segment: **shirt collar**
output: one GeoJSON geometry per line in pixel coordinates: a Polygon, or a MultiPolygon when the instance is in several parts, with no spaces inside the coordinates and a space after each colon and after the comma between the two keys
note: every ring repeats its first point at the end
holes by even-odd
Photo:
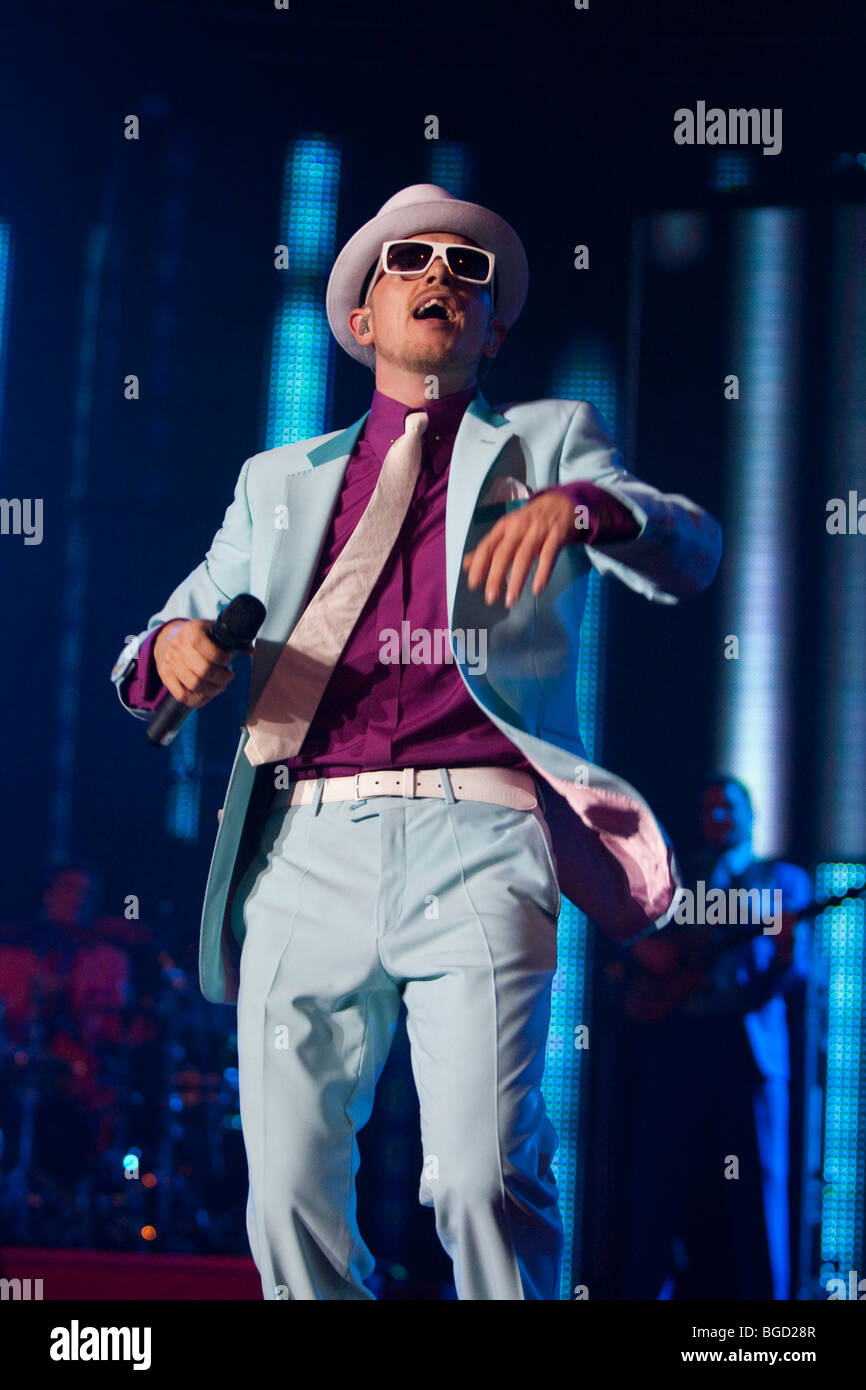
{"type": "Polygon", "coordinates": [[[380,460],[384,459],[393,442],[405,432],[405,420],[408,415],[422,409],[429,419],[425,433],[422,463],[428,459],[436,474],[441,474],[449,464],[455,438],[467,406],[477,394],[477,386],[472,386],[463,391],[426,402],[423,407],[409,406],[382,393],[378,389],[374,391],[370,412],[364,428],[364,439],[380,460]]]}

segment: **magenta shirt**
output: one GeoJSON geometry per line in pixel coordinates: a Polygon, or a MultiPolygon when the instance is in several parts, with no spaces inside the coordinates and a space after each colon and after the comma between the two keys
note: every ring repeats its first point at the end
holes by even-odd
{"type": "MultiPolygon", "coordinates": [[[[447,484],[453,444],[463,415],[477,388],[424,403],[429,422],[423,438],[419,480],[400,534],[332,674],[299,755],[283,761],[298,778],[346,774],[387,768],[496,765],[531,771],[530,764],[475,703],[464,684],[455,663],[382,662],[382,630],[426,630],[447,629],[445,526],[447,484]]],[[[365,427],[352,453],[319,560],[311,594],[321,585],[368,504],[390,445],[405,432],[405,417],[418,410],[375,391],[365,427]]],[[[588,482],[576,482],[538,491],[557,491],[589,509],[590,527],[575,533],[575,543],[622,540],[638,535],[640,527],[629,511],[605,491],[588,482]]],[[[166,695],[153,662],[152,647],[160,627],[145,640],[125,694],[130,706],[155,710],[166,695]]]]}

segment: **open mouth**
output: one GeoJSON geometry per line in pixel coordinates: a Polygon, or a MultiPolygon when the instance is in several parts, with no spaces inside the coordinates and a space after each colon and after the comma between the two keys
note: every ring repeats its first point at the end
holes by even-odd
{"type": "Polygon", "coordinates": [[[447,303],[440,299],[431,298],[421,303],[413,313],[413,318],[420,321],[432,320],[453,323],[457,316],[447,303]]]}

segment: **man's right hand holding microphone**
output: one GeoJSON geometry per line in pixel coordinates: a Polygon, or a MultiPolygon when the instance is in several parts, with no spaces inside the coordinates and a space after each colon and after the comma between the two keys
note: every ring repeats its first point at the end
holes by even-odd
{"type": "Polygon", "coordinates": [[[206,619],[171,620],[157,633],[152,650],[157,672],[168,693],[157,708],[148,726],[147,737],[152,744],[165,747],[170,743],[187,717],[225,689],[234,676],[230,668],[231,659],[239,652],[254,653],[253,642],[266,616],[265,606],[254,596],[245,592],[231,600],[214,621],[206,619]]]}
{"type": "MultiPolygon", "coordinates": [[[[208,635],[213,626],[213,620],[204,619],[178,620],[167,623],[158,634],[153,647],[153,656],[161,681],[178,701],[192,708],[199,708],[223,691],[234,678],[230,663],[235,653],[225,651],[216,645],[208,635]]],[[[253,648],[250,643],[238,649],[252,654],[253,648]]]]}

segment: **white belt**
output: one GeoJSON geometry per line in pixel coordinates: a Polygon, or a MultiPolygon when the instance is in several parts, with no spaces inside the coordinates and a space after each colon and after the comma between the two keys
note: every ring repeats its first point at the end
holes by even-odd
{"type": "MultiPolygon", "coordinates": [[[[323,779],[322,801],[363,800],[378,796],[428,797],[444,799],[445,793],[437,770],[405,768],[362,772],[354,775],[327,777],[323,779]]],[[[529,774],[518,770],[496,767],[447,768],[455,799],[467,799],[502,805],[521,810],[533,810],[538,804],[535,779],[529,774]]],[[[304,805],[313,802],[318,778],[313,777],[303,780],[294,780],[289,787],[275,791],[271,805],[272,809],[292,805],[304,805]]]]}

